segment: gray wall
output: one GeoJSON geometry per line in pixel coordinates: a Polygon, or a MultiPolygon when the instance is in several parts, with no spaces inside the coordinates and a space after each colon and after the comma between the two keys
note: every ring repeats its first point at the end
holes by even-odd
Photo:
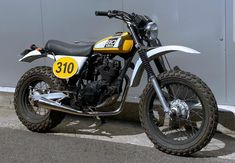
{"type": "Polygon", "coordinates": [[[227,103],[234,105],[235,103],[235,1],[231,0],[227,0],[229,1],[226,1],[226,39],[225,37],[226,45],[226,56],[225,54],[226,61],[225,66],[226,64],[226,86],[227,90],[226,95],[227,99],[227,103]]]}
{"type": "MultiPolygon", "coordinates": [[[[233,30],[233,6],[233,0],[209,0],[205,1],[201,0],[196,1],[190,0],[182,0],[178,1],[166,0],[151,0],[147,1],[135,0],[97,0],[99,1],[89,0],[84,1],[78,0],[71,0],[67,1],[63,0],[23,0],[19,1],[11,0],[0,0],[0,47],[1,51],[0,70],[0,86],[9,86],[14,87],[17,81],[23,73],[31,67],[42,64],[48,64],[47,60],[43,59],[34,63],[29,64],[17,62],[20,52],[33,43],[43,46],[48,39],[57,39],[69,42],[77,40],[89,41],[98,40],[107,35],[111,35],[117,31],[121,31],[125,30],[125,26],[119,21],[94,16],[94,10],[101,10],[118,9],[148,15],[158,22],[160,33],[159,37],[164,45],[171,44],[177,44],[191,47],[200,51],[203,55],[190,55],[178,53],[169,57],[171,65],[178,65],[185,70],[198,75],[210,86],[220,104],[235,104],[235,92],[233,70],[235,66],[233,63],[234,55],[232,54],[235,47],[232,36],[233,30]]],[[[141,92],[146,81],[144,79],[140,87],[131,89],[130,96],[138,96],[141,92]]]]}

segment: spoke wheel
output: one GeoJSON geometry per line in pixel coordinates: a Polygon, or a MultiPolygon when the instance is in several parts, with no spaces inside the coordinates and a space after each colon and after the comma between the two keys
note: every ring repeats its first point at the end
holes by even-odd
{"type": "Polygon", "coordinates": [[[170,116],[165,114],[151,83],[148,84],[145,89],[141,99],[139,112],[141,123],[145,130],[148,136],[158,149],[169,154],[180,155],[189,155],[199,150],[209,143],[215,132],[218,119],[218,110],[215,99],[211,91],[202,80],[192,74],[176,70],[178,71],[170,71],[159,75],[159,80],[163,94],[170,105],[170,109],[174,113],[170,116]]]}
{"type": "Polygon", "coordinates": [[[203,125],[204,125],[205,115],[205,107],[202,106],[201,101],[194,91],[189,87],[179,83],[174,83],[174,81],[163,86],[162,85],[162,90],[163,90],[167,100],[170,105],[170,107],[174,112],[176,108],[176,112],[174,116],[170,116],[164,113],[156,94],[153,95],[150,104],[149,113],[151,121],[155,127],[155,129],[162,133],[162,138],[175,144],[181,144],[185,143],[190,142],[200,133],[203,125]]]}
{"type": "Polygon", "coordinates": [[[41,66],[43,67],[37,67],[33,68],[24,74],[19,81],[17,85],[14,97],[14,104],[17,116],[20,120],[29,130],[37,132],[46,132],[55,127],[63,120],[65,114],[60,112],[49,110],[35,106],[31,98],[34,95],[47,94],[54,90],[64,90],[65,88],[63,81],[55,77],[50,67],[41,66]]]}

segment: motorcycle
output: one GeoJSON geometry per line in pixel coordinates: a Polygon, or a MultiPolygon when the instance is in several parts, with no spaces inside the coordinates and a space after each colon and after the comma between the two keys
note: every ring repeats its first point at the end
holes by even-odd
{"type": "Polygon", "coordinates": [[[96,11],[95,16],[104,16],[121,20],[126,23],[130,32],[118,32],[114,35],[103,39],[95,43],[71,44],[56,40],[49,40],[43,49],[34,45],[24,51],[19,62],[30,62],[43,57],[51,58],[54,62],[53,67],[42,66],[36,67],[31,69],[24,74],[18,82],[15,92],[14,100],[14,104],[17,115],[22,123],[30,130],[34,132],[46,132],[55,127],[62,121],[66,113],[80,116],[99,117],[111,116],[116,115],[122,112],[127,95],[129,87],[137,87],[145,70],[147,73],[148,82],[140,98],[139,109],[139,116],[141,124],[149,138],[157,149],[169,154],[182,156],[189,155],[200,150],[208,144],[212,138],[216,130],[218,119],[218,110],[215,98],[209,87],[198,77],[177,67],[171,69],[167,64],[166,54],[177,51],[194,54],[200,54],[200,52],[187,47],[174,45],[166,46],[162,46],[158,36],[158,27],[156,23],[152,21],[150,17],[133,13],[131,14],[121,11],[114,10],[112,11],[96,11]],[[127,75],[128,68],[133,70],[131,80],[127,75]],[[137,54],[140,58],[133,64],[133,58],[137,54]],[[154,65],[160,73],[157,76],[153,69],[154,65]],[[153,60],[153,64],[149,63],[153,60]]]}

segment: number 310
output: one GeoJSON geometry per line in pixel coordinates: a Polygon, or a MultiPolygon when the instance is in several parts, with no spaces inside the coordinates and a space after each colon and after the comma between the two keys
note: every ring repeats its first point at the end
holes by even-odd
{"type": "Polygon", "coordinates": [[[73,72],[74,68],[74,64],[72,63],[65,62],[64,65],[62,62],[58,62],[57,64],[58,68],[56,71],[56,73],[61,73],[61,72],[65,73],[69,73],[69,74],[73,72]]]}

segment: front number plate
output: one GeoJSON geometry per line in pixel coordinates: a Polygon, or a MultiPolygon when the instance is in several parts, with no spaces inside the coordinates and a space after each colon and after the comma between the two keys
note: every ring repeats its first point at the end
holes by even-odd
{"type": "Polygon", "coordinates": [[[78,65],[75,59],[74,59],[70,57],[65,57],[58,59],[55,63],[54,61],[53,68],[53,72],[56,77],[63,79],[67,79],[71,77],[76,74],[76,73],[78,70],[78,65]]]}

